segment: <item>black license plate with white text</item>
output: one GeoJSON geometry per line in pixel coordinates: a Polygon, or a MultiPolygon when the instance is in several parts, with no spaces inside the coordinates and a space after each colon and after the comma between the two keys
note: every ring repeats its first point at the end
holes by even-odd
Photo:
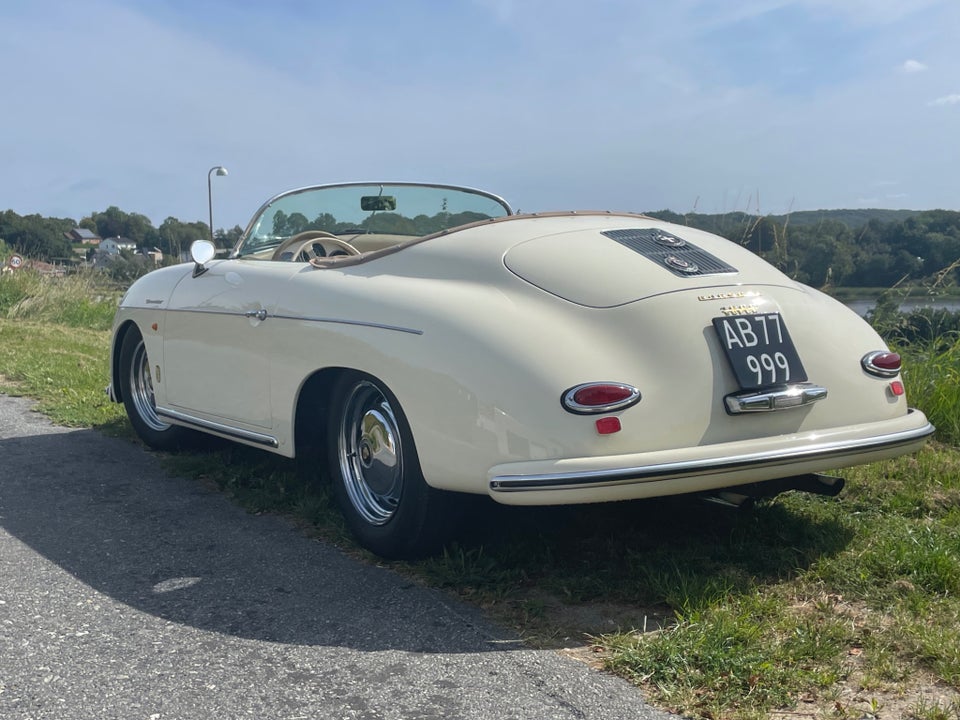
{"type": "Polygon", "coordinates": [[[741,388],[747,390],[806,381],[807,375],[780,313],[765,314],[719,317],[712,320],[715,330],[741,388]]]}

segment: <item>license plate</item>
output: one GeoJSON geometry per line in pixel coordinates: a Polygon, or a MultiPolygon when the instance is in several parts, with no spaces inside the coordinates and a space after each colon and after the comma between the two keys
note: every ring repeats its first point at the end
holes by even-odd
{"type": "Polygon", "coordinates": [[[762,314],[714,318],[712,322],[718,337],[739,384],[742,389],[754,389],[808,380],[806,374],[780,313],[762,314]]]}

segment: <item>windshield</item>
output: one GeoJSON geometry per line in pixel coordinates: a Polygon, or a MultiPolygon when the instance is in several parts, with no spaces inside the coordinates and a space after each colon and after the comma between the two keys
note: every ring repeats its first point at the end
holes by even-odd
{"type": "Polygon", "coordinates": [[[299,189],[276,197],[263,206],[242,237],[236,251],[236,256],[260,255],[307,231],[325,231],[350,242],[359,240],[358,244],[378,240],[378,248],[470,223],[512,214],[509,206],[499,197],[471,189],[447,186],[395,183],[352,183],[299,189]]]}

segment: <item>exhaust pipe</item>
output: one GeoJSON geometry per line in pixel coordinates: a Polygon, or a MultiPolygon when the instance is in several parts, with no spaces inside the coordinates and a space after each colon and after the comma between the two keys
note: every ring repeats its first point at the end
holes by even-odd
{"type": "Polygon", "coordinates": [[[699,496],[705,501],[728,508],[749,509],[757,499],[771,498],[781,493],[792,490],[833,497],[839,494],[845,485],[843,478],[816,473],[776,479],[724,488],[699,496]]]}

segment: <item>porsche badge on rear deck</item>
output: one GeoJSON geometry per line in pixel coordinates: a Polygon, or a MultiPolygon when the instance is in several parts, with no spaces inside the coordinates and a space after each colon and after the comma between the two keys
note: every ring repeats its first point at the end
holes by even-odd
{"type": "Polygon", "coordinates": [[[698,301],[729,300],[750,297],[758,297],[760,293],[743,291],[738,291],[736,292],[725,292],[698,296],[698,301]]]}

